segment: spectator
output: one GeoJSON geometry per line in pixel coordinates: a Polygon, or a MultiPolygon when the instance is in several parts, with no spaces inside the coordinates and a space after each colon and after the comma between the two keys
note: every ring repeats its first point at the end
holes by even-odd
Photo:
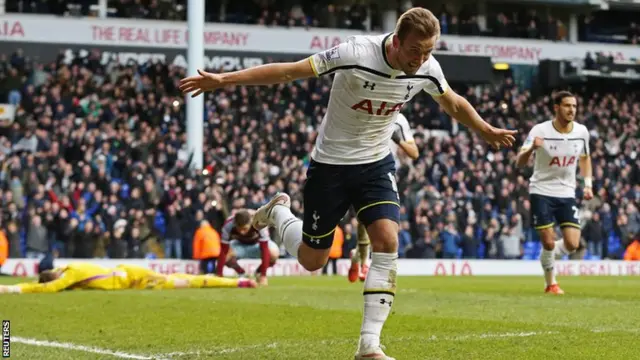
{"type": "Polygon", "coordinates": [[[27,247],[26,258],[35,258],[40,259],[44,257],[49,250],[49,246],[47,236],[47,230],[42,223],[42,219],[39,215],[35,215],[31,219],[27,235],[27,247]]]}
{"type": "Polygon", "coordinates": [[[183,236],[178,213],[177,213],[174,204],[168,206],[165,221],[166,226],[165,239],[165,256],[167,257],[182,258],[182,240],[183,236]]]}
{"type": "Polygon", "coordinates": [[[200,260],[200,269],[202,274],[211,274],[215,273],[216,263],[217,258],[220,252],[220,237],[218,233],[210,224],[207,220],[200,220],[200,226],[195,233],[193,240],[193,259],[200,260]]]}
{"type": "Polygon", "coordinates": [[[333,243],[330,249],[329,257],[329,261],[325,265],[322,270],[322,275],[327,275],[329,266],[330,263],[332,266],[332,274],[337,276],[338,272],[337,261],[343,255],[342,251],[344,243],[344,233],[341,227],[337,226],[334,233],[333,243]]]}
{"type": "Polygon", "coordinates": [[[403,258],[407,257],[408,252],[411,251],[412,246],[412,239],[410,231],[410,222],[406,221],[401,221],[400,228],[399,236],[398,237],[399,241],[398,248],[398,254],[399,258],[403,258]]]}
{"type": "Polygon", "coordinates": [[[478,256],[477,251],[478,253],[478,247],[479,243],[474,235],[473,226],[468,224],[465,229],[464,234],[462,238],[462,254],[463,258],[468,259],[476,259],[478,256]]]}
{"type": "Polygon", "coordinates": [[[519,214],[514,214],[511,220],[507,223],[503,225],[501,230],[500,241],[504,259],[518,259],[522,255],[521,240],[521,220],[519,214]]]}
{"type": "Polygon", "coordinates": [[[626,250],[624,254],[624,260],[627,261],[640,261],[640,240],[634,240],[634,241],[630,243],[626,250]]]}
{"type": "Polygon", "coordinates": [[[1,274],[1,269],[9,255],[9,243],[6,235],[4,231],[0,230],[0,272],[1,274]]]}
{"type": "Polygon", "coordinates": [[[452,259],[457,257],[457,252],[459,247],[460,241],[460,237],[453,223],[448,223],[443,229],[440,233],[440,240],[442,244],[442,257],[445,259],[452,259]]]}
{"type": "Polygon", "coordinates": [[[587,223],[583,230],[583,236],[587,243],[588,249],[590,254],[598,257],[603,259],[605,241],[607,240],[607,233],[606,233],[598,212],[592,213],[592,217],[587,223]]]}

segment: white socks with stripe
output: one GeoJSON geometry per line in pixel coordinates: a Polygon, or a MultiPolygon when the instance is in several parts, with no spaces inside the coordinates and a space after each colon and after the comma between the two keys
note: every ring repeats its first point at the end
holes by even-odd
{"type": "Polygon", "coordinates": [[[286,249],[289,254],[296,258],[298,257],[298,250],[302,241],[303,233],[302,229],[303,227],[303,221],[294,216],[288,207],[279,205],[276,205],[272,210],[270,216],[273,221],[274,226],[281,240],[284,244],[286,249]]]}
{"type": "Polygon", "coordinates": [[[396,289],[397,260],[398,258],[398,253],[383,253],[373,252],[371,265],[367,275],[364,287],[364,312],[360,338],[360,348],[374,348],[380,346],[380,334],[390,312],[396,289]]]}
{"type": "Polygon", "coordinates": [[[540,257],[540,261],[544,272],[546,287],[557,283],[555,276],[555,250],[547,250],[543,248],[540,257]]]}
{"type": "Polygon", "coordinates": [[[563,239],[555,241],[554,250],[547,250],[543,248],[541,254],[540,258],[541,264],[545,274],[545,282],[547,286],[558,284],[555,275],[555,256],[563,256],[573,254],[566,247],[563,239]]]}

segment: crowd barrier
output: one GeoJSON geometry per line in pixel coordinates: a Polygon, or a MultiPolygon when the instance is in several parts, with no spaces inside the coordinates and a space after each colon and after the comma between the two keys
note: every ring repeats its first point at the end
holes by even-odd
{"type": "MultiPolygon", "coordinates": [[[[403,276],[531,276],[542,275],[542,270],[539,261],[515,260],[460,260],[420,259],[399,259],[398,264],[398,275],[403,276]]],[[[603,261],[556,261],[556,268],[559,276],[640,276],[640,262],[601,260],[603,261]]],[[[185,273],[196,274],[199,270],[199,262],[192,260],[157,259],[61,259],[55,259],[55,266],[62,266],[71,262],[89,262],[108,267],[114,267],[119,264],[131,264],[147,267],[161,273],[169,274],[174,273],[185,273]]],[[[307,272],[295,259],[280,259],[273,267],[268,270],[268,276],[320,276],[322,271],[307,272]]],[[[8,259],[0,270],[4,274],[16,276],[33,276],[37,274],[38,259],[8,259]]],[[[239,260],[241,264],[249,274],[254,274],[260,264],[260,260],[239,260]]],[[[346,275],[350,265],[350,259],[340,259],[337,263],[338,275],[346,275]]],[[[224,276],[232,276],[236,273],[231,269],[225,267],[224,276]]],[[[333,271],[330,265],[329,272],[333,271]]]]}

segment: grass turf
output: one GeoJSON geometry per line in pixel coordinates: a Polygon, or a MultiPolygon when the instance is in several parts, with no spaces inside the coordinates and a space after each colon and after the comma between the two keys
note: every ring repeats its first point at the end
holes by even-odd
{"type": "MultiPolygon", "coordinates": [[[[352,359],[357,342],[362,314],[362,284],[349,284],[343,277],[301,277],[297,278],[270,278],[270,287],[258,289],[224,289],[157,291],[127,291],[113,292],[77,291],[53,294],[1,295],[0,318],[11,320],[12,359],[109,359],[126,358],[151,359],[352,359]]],[[[401,277],[391,316],[385,326],[382,339],[388,354],[399,359],[640,359],[640,351],[637,346],[640,327],[638,320],[640,277],[570,277],[560,279],[567,296],[550,296],[542,293],[542,279],[538,277],[401,277]]],[[[13,283],[18,279],[4,278],[0,282],[13,283]]]]}

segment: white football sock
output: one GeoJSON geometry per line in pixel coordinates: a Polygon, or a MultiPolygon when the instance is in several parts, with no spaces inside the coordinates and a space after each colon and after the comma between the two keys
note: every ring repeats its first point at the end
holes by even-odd
{"type": "Polygon", "coordinates": [[[566,247],[564,243],[564,240],[560,239],[562,240],[557,240],[555,243],[555,254],[557,254],[561,256],[567,255],[571,255],[569,254],[573,253],[569,251],[566,247]]]}
{"type": "Polygon", "coordinates": [[[547,250],[543,248],[541,253],[540,260],[544,272],[546,287],[551,285],[556,284],[555,271],[555,250],[547,250]]]}
{"type": "Polygon", "coordinates": [[[303,221],[294,216],[288,207],[279,205],[276,205],[272,210],[270,215],[274,226],[279,235],[281,240],[284,244],[286,249],[289,254],[297,258],[298,256],[298,250],[302,240],[303,234],[302,229],[303,221]]]}
{"type": "Polygon", "coordinates": [[[371,265],[365,281],[364,292],[364,312],[360,340],[360,346],[368,348],[380,346],[380,335],[384,324],[390,312],[396,290],[397,259],[398,253],[383,253],[373,252],[371,265]]]}

